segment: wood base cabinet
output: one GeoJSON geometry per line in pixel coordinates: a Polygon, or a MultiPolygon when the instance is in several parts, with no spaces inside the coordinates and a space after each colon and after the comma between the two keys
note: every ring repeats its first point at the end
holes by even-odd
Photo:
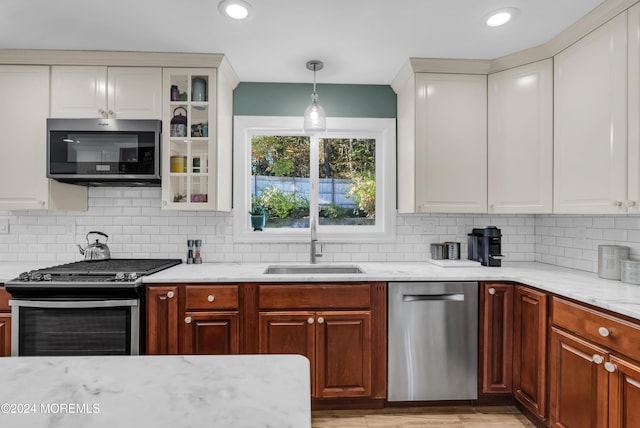
{"type": "Polygon", "coordinates": [[[146,353],[153,355],[174,355],[178,354],[178,286],[151,286],[147,288],[146,297],[146,353]]]}
{"type": "Polygon", "coordinates": [[[481,328],[480,343],[480,370],[481,376],[480,385],[482,394],[511,394],[513,382],[512,370],[513,364],[513,306],[514,288],[513,284],[497,283],[481,283],[480,296],[480,324],[481,328]]]}
{"type": "Polygon", "coordinates": [[[547,294],[527,287],[517,286],[515,290],[514,317],[514,346],[513,387],[515,398],[530,411],[542,420],[546,420],[546,384],[547,342],[547,294]]]}
{"type": "Polygon", "coordinates": [[[322,399],[355,397],[362,398],[385,398],[386,391],[386,285],[382,283],[371,284],[298,285],[263,285],[259,287],[260,300],[258,349],[260,353],[293,353],[303,355],[309,359],[311,368],[312,397],[322,399]]]}
{"type": "Polygon", "coordinates": [[[10,296],[0,283],[0,357],[11,355],[11,318],[10,307],[8,303],[10,296]]]}
{"type": "Polygon", "coordinates": [[[640,324],[636,323],[555,297],[552,303],[552,323],[550,359],[550,426],[561,428],[625,428],[640,427],[640,363],[621,355],[637,356],[640,345],[640,324]]]}
{"type": "Polygon", "coordinates": [[[201,285],[151,285],[147,287],[147,312],[146,349],[148,354],[160,355],[167,354],[199,354],[203,355],[226,354],[238,354],[240,350],[239,342],[240,332],[239,285],[214,284],[203,284],[201,285]]]}

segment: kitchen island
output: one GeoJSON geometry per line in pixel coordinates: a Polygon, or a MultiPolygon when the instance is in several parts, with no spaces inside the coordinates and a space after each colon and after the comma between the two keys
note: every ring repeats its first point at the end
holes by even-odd
{"type": "Polygon", "coordinates": [[[141,427],[168,428],[178,427],[239,428],[277,427],[311,428],[309,369],[309,360],[298,355],[236,355],[232,356],[152,356],[46,357],[21,357],[0,359],[0,426],[4,428],[30,427],[137,428],[141,427]]]}

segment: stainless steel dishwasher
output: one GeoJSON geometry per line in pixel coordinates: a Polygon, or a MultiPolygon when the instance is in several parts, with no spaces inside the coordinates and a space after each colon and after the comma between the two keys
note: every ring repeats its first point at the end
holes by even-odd
{"type": "Polygon", "coordinates": [[[478,313],[478,282],[391,282],[388,287],[389,303],[388,336],[388,401],[468,400],[477,398],[478,313]]]}

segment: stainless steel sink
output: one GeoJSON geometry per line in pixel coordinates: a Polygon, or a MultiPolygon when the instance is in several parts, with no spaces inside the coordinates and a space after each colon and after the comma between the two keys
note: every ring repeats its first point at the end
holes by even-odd
{"type": "Polygon", "coordinates": [[[306,264],[308,265],[269,265],[263,274],[299,275],[306,274],[360,274],[365,273],[357,266],[351,265],[306,264]]]}

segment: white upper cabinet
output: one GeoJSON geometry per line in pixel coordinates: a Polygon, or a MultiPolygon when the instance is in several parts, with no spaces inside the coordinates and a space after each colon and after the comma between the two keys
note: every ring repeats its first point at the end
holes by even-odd
{"type": "Polygon", "coordinates": [[[232,146],[233,89],[239,84],[237,78],[227,61],[223,60],[217,68],[165,68],[163,72],[164,106],[162,156],[162,208],[168,210],[201,210],[231,211],[232,187],[232,146]]]}
{"type": "MultiPolygon", "coordinates": [[[[483,213],[487,211],[487,79],[486,75],[416,73],[415,80],[415,164],[411,169],[415,171],[415,212],[462,213],[483,213]]],[[[403,194],[405,189],[399,188],[399,198],[412,196],[403,194]]],[[[399,171],[403,171],[404,165],[398,164],[399,171]]]]}
{"type": "Polygon", "coordinates": [[[628,198],[626,203],[628,212],[640,212],[640,4],[628,9],[628,190],[627,188],[628,198]]]}
{"type": "Polygon", "coordinates": [[[553,71],[552,60],[548,59],[489,75],[488,80],[488,213],[552,213],[553,165],[553,71]]]}
{"type": "Polygon", "coordinates": [[[49,112],[49,66],[28,66],[6,65],[0,67],[0,91],[8,102],[0,103],[0,122],[2,126],[2,133],[0,137],[0,150],[3,154],[0,158],[0,210],[38,210],[49,209],[72,210],[87,210],[87,188],[61,183],[46,178],[46,122],[49,112]]]}
{"type": "Polygon", "coordinates": [[[51,118],[108,118],[131,119],[162,119],[162,68],[143,67],[68,66],[53,66],[51,78],[51,118]]]}
{"type": "Polygon", "coordinates": [[[627,12],[614,18],[557,55],[554,62],[554,213],[614,213],[627,212],[627,206],[638,202],[628,198],[627,139],[627,12]]]}

